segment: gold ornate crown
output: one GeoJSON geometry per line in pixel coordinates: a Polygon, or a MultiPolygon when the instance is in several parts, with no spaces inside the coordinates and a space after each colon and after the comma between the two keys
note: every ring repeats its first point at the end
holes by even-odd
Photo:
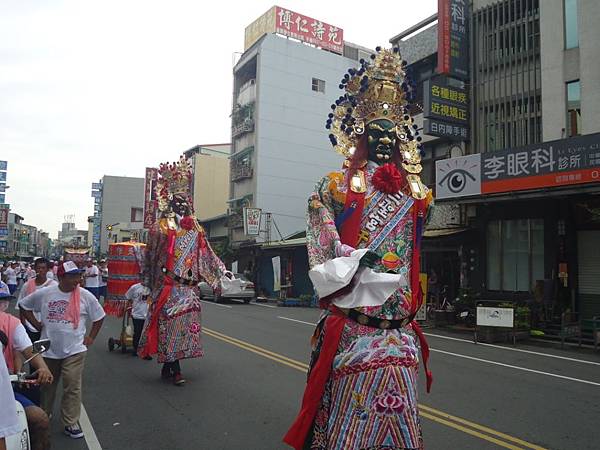
{"type": "Polygon", "coordinates": [[[158,172],[159,176],[156,187],[156,192],[159,205],[159,210],[163,212],[169,210],[169,204],[175,194],[184,195],[189,198],[192,176],[192,168],[188,161],[182,155],[179,161],[174,163],[164,163],[160,164],[158,172]]]}
{"type": "Polygon", "coordinates": [[[345,94],[337,99],[327,120],[326,127],[330,131],[329,138],[335,150],[347,158],[351,157],[355,150],[359,139],[364,132],[368,123],[380,119],[388,119],[396,124],[396,134],[400,142],[400,148],[403,159],[403,167],[410,173],[420,173],[421,150],[419,134],[407,107],[414,98],[414,88],[407,77],[404,68],[407,64],[402,59],[398,48],[384,49],[377,47],[376,54],[371,55],[371,63],[361,59],[359,69],[350,68],[338,87],[345,90],[345,94]]]}

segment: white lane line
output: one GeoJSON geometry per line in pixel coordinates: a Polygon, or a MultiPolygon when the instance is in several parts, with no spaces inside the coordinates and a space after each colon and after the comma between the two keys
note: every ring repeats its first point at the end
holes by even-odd
{"type": "Polygon", "coordinates": [[[290,318],[279,316],[277,317],[284,320],[286,320],[296,322],[312,326],[316,326],[318,324],[299,320],[290,318]]]}
{"type": "Polygon", "coordinates": [[[270,308],[277,308],[277,306],[276,306],[265,304],[254,302],[250,302],[249,304],[257,306],[265,307],[270,308]]]}
{"type": "MultiPolygon", "coordinates": [[[[528,350],[514,348],[491,344],[483,343],[477,343],[477,345],[501,349],[505,350],[518,352],[553,358],[565,360],[575,362],[600,366],[600,362],[596,362],[592,361],[573,358],[528,350]]],[[[434,334],[430,333],[423,333],[427,336],[456,341],[469,343],[473,345],[473,340],[462,339],[458,338],[441,335],[434,334]]]]}
{"type": "Polygon", "coordinates": [[[83,404],[81,404],[80,425],[84,434],[84,438],[87,446],[89,450],[103,450],[99,442],[88,415],[85,409],[83,404]]]}
{"type": "Polygon", "coordinates": [[[222,307],[231,309],[232,307],[233,306],[221,304],[213,302],[209,302],[205,300],[200,300],[202,303],[209,304],[222,307]]]}
{"type": "MultiPolygon", "coordinates": [[[[600,383],[570,377],[526,368],[483,359],[441,350],[430,348],[431,351],[476,361],[500,366],[523,371],[545,375],[568,380],[596,386],[600,386],[600,383]]],[[[278,318],[308,325],[315,326],[316,324],[286,317],[278,316],[278,318]]],[[[433,335],[429,333],[424,333],[430,336],[438,337],[438,335],[433,335]]],[[[583,362],[590,362],[588,361],[580,360],[583,362]]],[[[490,343],[485,345],[491,345],[490,343]]],[[[501,346],[496,347],[503,348],[501,346]]],[[[536,353],[535,351],[530,353],[536,353]]]]}
{"type": "Polygon", "coordinates": [[[455,353],[441,350],[434,349],[430,349],[431,351],[453,356],[472,360],[485,363],[514,369],[548,376],[582,383],[596,386],[600,386],[600,383],[566,376],[545,372],[527,368],[523,367],[506,364],[498,362],[455,353]]]}

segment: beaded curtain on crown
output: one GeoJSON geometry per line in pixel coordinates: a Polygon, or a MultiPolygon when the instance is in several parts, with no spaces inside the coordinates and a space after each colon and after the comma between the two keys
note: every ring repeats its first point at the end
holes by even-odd
{"type": "Polygon", "coordinates": [[[156,186],[156,193],[159,205],[159,210],[163,212],[169,210],[169,204],[175,194],[186,196],[189,200],[190,186],[192,175],[192,170],[191,166],[184,156],[181,156],[180,161],[173,163],[164,163],[160,164],[158,172],[160,177],[156,186]]]}
{"type": "Polygon", "coordinates": [[[360,69],[350,68],[340,83],[339,88],[346,91],[331,106],[332,111],[328,116],[326,127],[330,131],[329,138],[335,150],[347,158],[351,157],[357,145],[358,140],[364,132],[367,124],[377,119],[388,119],[396,124],[396,133],[400,143],[400,148],[403,159],[403,165],[414,169],[420,163],[423,152],[420,143],[421,139],[407,105],[415,99],[415,85],[408,79],[405,69],[407,63],[402,59],[398,48],[384,49],[377,47],[376,54],[371,55],[372,62],[360,59],[360,69]]]}

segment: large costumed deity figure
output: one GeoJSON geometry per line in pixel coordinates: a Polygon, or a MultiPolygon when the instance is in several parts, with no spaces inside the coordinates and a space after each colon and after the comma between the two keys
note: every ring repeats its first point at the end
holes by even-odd
{"type": "Polygon", "coordinates": [[[138,354],[142,358],[158,354],[158,363],[163,363],[162,379],[171,380],[178,386],[184,383],[179,363],[180,359],[203,357],[201,337],[201,304],[197,285],[203,279],[216,291],[221,291],[221,279],[226,275],[230,276],[221,260],[214,253],[207,240],[203,229],[192,214],[190,195],[191,168],[183,156],[178,163],[160,165],[156,192],[161,216],[150,230],[144,263],[142,281],[152,301],[139,344],[138,354]]]}
{"type": "Polygon", "coordinates": [[[307,235],[311,277],[324,311],[313,336],[313,351],[308,379],[299,415],[283,440],[296,449],[337,449],[341,450],[422,449],[423,443],[417,401],[417,381],[420,346],[430,389],[431,376],[426,364],[429,351],[421,330],[413,319],[423,300],[419,280],[421,235],[432,201],[431,193],[420,181],[422,149],[407,103],[414,97],[398,49],[377,49],[370,62],[362,61],[359,69],[349,69],[340,86],[346,92],[332,107],[326,126],[330,131],[330,140],[335,149],[346,157],[343,169],[329,174],[322,179],[309,199],[307,235]]]}

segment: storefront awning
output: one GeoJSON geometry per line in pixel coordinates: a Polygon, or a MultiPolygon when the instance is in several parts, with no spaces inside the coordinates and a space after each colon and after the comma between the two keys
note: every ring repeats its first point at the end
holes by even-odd
{"type": "Polygon", "coordinates": [[[465,231],[469,228],[444,228],[446,229],[441,229],[427,230],[423,233],[423,237],[428,238],[433,238],[454,235],[465,231]]]}
{"type": "Polygon", "coordinates": [[[291,239],[286,240],[267,243],[261,245],[261,249],[270,249],[290,247],[306,246],[307,241],[305,236],[301,238],[291,239]]]}

